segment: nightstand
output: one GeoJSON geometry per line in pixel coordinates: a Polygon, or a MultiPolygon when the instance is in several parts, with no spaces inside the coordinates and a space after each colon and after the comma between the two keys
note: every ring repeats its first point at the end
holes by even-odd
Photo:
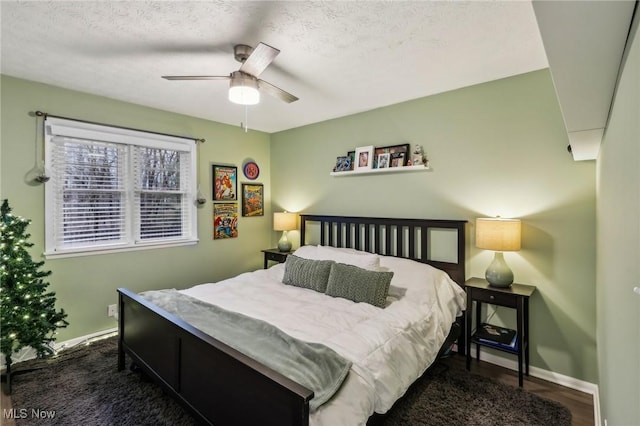
{"type": "Polygon", "coordinates": [[[264,269],[267,269],[268,265],[268,261],[274,261],[280,263],[285,263],[287,256],[292,252],[282,252],[275,248],[270,249],[265,249],[261,250],[264,254],[264,269]]]}
{"type": "Polygon", "coordinates": [[[509,288],[491,287],[485,279],[471,278],[465,282],[465,288],[467,295],[467,309],[465,313],[466,321],[465,333],[466,339],[466,368],[470,371],[471,355],[471,344],[476,343],[476,359],[479,359],[481,346],[490,347],[497,350],[517,355],[518,361],[519,387],[523,386],[523,373],[529,376],[529,298],[537,289],[533,286],[513,283],[509,288]],[[516,309],[517,323],[516,347],[503,347],[481,341],[474,334],[472,328],[473,302],[476,302],[475,311],[476,328],[481,322],[481,311],[482,303],[486,303],[516,309]]]}

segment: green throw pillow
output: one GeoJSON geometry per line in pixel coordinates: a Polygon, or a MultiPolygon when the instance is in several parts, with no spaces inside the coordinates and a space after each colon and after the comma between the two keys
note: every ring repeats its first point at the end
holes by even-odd
{"type": "Polygon", "coordinates": [[[306,259],[292,255],[288,255],[285,264],[285,271],[283,279],[284,284],[296,286],[311,289],[319,292],[324,293],[326,289],[331,267],[334,262],[330,260],[312,260],[306,259]]]}
{"type": "Polygon", "coordinates": [[[355,266],[337,263],[331,266],[326,292],[327,295],[345,298],[357,302],[364,302],[381,308],[385,307],[391,280],[394,274],[393,272],[379,272],[366,270],[355,266]]]}

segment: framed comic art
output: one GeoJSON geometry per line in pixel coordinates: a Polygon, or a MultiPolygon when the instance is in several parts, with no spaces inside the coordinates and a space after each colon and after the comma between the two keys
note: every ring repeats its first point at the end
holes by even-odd
{"type": "Polygon", "coordinates": [[[258,183],[242,183],[242,216],[264,216],[264,194],[263,185],[258,183]]]}
{"type": "Polygon", "coordinates": [[[213,182],[212,186],[213,190],[213,201],[233,201],[237,200],[237,167],[224,165],[212,165],[212,178],[213,182]]]}
{"type": "Polygon", "coordinates": [[[374,160],[373,156],[374,152],[374,146],[365,146],[356,148],[355,153],[355,161],[354,170],[359,170],[372,169],[373,167],[374,160]]]}
{"type": "Polygon", "coordinates": [[[375,148],[374,157],[375,163],[373,167],[375,168],[398,167],[406,166],[409,159],[410,151],[410,144],[402,144],[398,145],[375,148]],[[384,154],[389,154],[389,156],[383,155],[384,154]]]}
{"type": "Polygon", "coordinates": [[[213,206],[213,217],[214,239],[223,239],[236,238],[238,235],[238,210],[237,203],[215,203],[213,206]]]}

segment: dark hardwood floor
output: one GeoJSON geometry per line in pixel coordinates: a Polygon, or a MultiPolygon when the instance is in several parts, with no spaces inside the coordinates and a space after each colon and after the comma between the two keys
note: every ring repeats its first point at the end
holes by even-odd
{"type": "MultiPolygon", "coordinates": [[[[524,379],[524,389],[545,398],[559,402],[568,408],[572,414],[572,426],[594,426],[594,408],[592,395],[571,389],[540,379],[531,376],[524,379]]],[[[491,377],[509,385],[517,387],[518,381],[517,372],[482,361],[478,362],[473,360],[470,372],[487,377],[491,377]]],[[[0,424],[4,426],[15,426],[15,422],[11,419],[6,418],[3,413],[12,408],[11,398],[4,393],[4,388],[0,395],[0,424]]],[[[443,361],[447,363],[454,363],[456,368],[464,369],[465,358],[461,356],[454,356],[443,361]]]]}

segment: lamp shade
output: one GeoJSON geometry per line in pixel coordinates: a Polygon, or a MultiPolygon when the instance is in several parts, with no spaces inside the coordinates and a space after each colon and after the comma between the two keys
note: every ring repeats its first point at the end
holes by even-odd
{"type": "Polygon", "coordinates": [[[521,247],[521,221],[517,219],[489,218],[478,218],[476,221],[476,245],[478,248],[496,251],[518,251],[521,247]]]}
{"type": "Polygon", "coordinates": [[[295,213],[283,212],[274,213],[274,231],[288,231],[297,229],[297,216],[295,213]]]}

